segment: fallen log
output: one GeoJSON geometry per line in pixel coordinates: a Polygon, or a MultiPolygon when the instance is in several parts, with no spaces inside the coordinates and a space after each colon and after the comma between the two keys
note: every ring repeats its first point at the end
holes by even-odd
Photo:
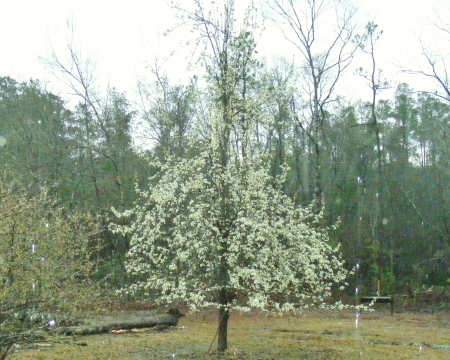
{"type": "Polygon", "coordinates": [[[178,322],[178,317],[170,314],[155,314],[155,315],[143,317],[137,319],[135,318],[131,320],[117,320],[110,322],[105,322],[94,324],[67,327],[65,326],[48,328],[49,330],[55,334],[62,335],[88,335],[105,333],[120,329],[127,330],[141,328],[151,328],[159,325],[170,326],[176,326],[178,322]]]}

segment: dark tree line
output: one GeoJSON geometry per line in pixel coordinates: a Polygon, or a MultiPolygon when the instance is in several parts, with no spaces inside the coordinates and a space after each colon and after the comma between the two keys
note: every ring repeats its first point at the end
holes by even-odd
{"type": "MultiPolygon", "coordinates": [[[[380,100],[375,105],[377,124],[372,123],[371,105],[360,102],[350,106],[338,104],[326,116],[322,126],[324,135],[321,143],[322,161],[322,192],[328,226],[340,219],[341,223],[334,235],[336,241],[341,242],[349,265],[361,263],[368,286],[375,284],[381,266],[384,286],[401,286],[401,281],[411,281],[446,284],[447,274],[445,267],[450,228],[449,219],[448,167],[449,149],[448,138],[450,109],[447,103],[427,93],[416,93],[404,83],[397,87],[393,100],[380,100]],[[380,208],[380,175],[384,185],[384,212],[380,208]],[[383,239],[379,238],[378,226],[383,226],[383,239]]],[[[68,109],[59,97],[45,91],[37,81],[18,83],[9,78],[1,78],[0,114],[2,121],[2,136],[7,140],[0,153],[2,164],[2,182],[17,181],[36,194],[44,187],[68,210],[84,211],[95,216],[102,231],[101,240],[104,246],[99,256],[108,263],[102,276],[121,276],[123,258],[129,246],[128,241],[108,233],[107,226],[112,219],[110,207],[126,210],[136,199],[134,187],[150,175],[146,159],[178,156],[186,158],[195,153],[195,142],[201,140],[198,111],[200,101],[194,94],[196,88],[165,85],[167,91],[153,97],[145,116],[156,141],[152,149],[140,154],[134,151],[131,124],[134,113],[124,96],[112,90],[102,110],[100,121],[89,117],[93,115],[80,104],[73,110],[68,109]]],[[[281,61],[277,69],[261,68],[258,81],[267,85],[271,100],[265,105],[273,121],[259,124],[252,135],[258,138],[254,152],[260,153],[268,162],[272,176],[277,176],[285,164],[289,165],[288,180],[283,191],[298,202],[306,204],[310,201],[315,180],[314,169],[307,164],[311,160],[305,132],[297,123],[297,118],[291,107],[294,90],[289,91],[290,64],[281,61]]]]}
{"type": "MultiPolygon", "coordinates": [[[[3,183],[17,182],[35,195],[44,188],[68,212],[74,211],[88,213],[95,219],[99,232],[97,240],[101,246],[95,257],[99,262],[97,279],[107,278],[117,287],[127,282],[124,267],[125,256],[130,247],[129,239],[110,232],[107,227],[115,218],[110,209],[127,210],[137,201],[135,186],[144,184],[155,169],[148,165],[153,160],[188,159],[197,155],[197,145],[204,141],[212,106],[222,103],[225,116],[238,116],[240,120],[222,128],[223,162],[227,157],[225,144],[233,144],[239,157],[264,159],[274,179],[287,167],[287,178],[283,191],[298,204],[307,205],[314,201],[318,209],[324,207],[326,225],[341,224],[332,234],[333,241],[340,242],[349,268],[359,262],[366,292],[377,292],[377,281],[381,281],[383,293],[402,292],[404,283],[446,285],[450,275],[446,269],[450,236],[449,105],[446,95],[448,81],[439,77],[438,69],[432,66],[432,73],[421,71],[440,80],[444,91],[439,95],[415,91],[406,84],[399,84],[391,99],[379,100],[379,92],[386,86],[376,65],[376,42],[381,35],[375,24],[369,22],[363,35],[357,36],[353,9],[343,7],[332,37],[327,33],[328,48],[315,51],[316,39],[311,35],[320,29],[322,14],[329,8],[326,1],[307,1],[314,11],[301,10],[301,16],[295,18],[294,2],[271,1],[272,19],[280,17],[289,22],[293,32],[289,39],[303,57],[299,64],[280,58],[271,66],[255,58],[254,24],[249,21],[235,38],[231,38],[227,28],[203,29],[212,49],[205,85],[195,77],[185,85],[171,83],[170,77],[159,70],[154,72],[154,83],[139,86],[140,102],[136,107],[119,90],[111,89],[102,97],[95,94],[75,52],[71,52],[71,66],[64,65],[55,52],[50,59],[54,69],[73,81],[76,106],[69,107],[66,100],[49,92],[36,80],[20,83],[8,77],[0,77],[0,135],[7,141],[0,150],[0,176],[3,183]],[[350,103],[336,95],[336,86],[352,60],[359,52],[371,56],[373,67],[368,72],[360,71],[373,93],[372,101],[350,103]],[[146,132],[137,136],[133,125],[138,119],[146,125],[146,132]],[[213,105],[209,96],[213,87],[219,90],[220,97],[213,105]],[[301,27],[305,20],[309,28],[301,27]],[[143,146],[148,150],[136,150],[143,146]]],[[[207,23],[200,13],[191,14],[200,30],[207,23]]],[[[436,64],[428,55],[429,65],[436,64]]]]}

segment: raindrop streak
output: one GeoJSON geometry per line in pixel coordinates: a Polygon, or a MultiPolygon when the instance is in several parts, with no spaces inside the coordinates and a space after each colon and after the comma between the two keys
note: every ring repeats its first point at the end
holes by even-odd
{"type": "Polygon", "coordinates": [[[35,244],[32,244],[31,246],[31,250],[34,254],[35,250],[35,244]]]}
{"type": "Polygon", "coordinates": [[[359,321],[360,313],[358,313],[356,314],[355,327],[358,328],[359,321]]]}

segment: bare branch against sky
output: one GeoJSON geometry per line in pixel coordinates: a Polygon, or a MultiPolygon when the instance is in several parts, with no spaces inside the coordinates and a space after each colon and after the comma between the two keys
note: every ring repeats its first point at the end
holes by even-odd
{"type": "MultiPolygon", "coordinates": [[[[49,0],[45,2],[33,2],[20,0],[3,3],[0,15],[0,32],[5,35],[0,38],[2,57],[0,64],[0,74],[24,81],[34,77],[48,84],[49,90],[63,94],[68,92],[40,62],[39,57],[46,56],[49,42],[54,40],[68,18],[74,17],[77,21],[77,34],[83,49],[92,49],[95,57],[90,60],[98,64],[99,84],[109,84],[131,95],[135,94],[137,78],[145,75],[147,63],[154,63],[154,58],[165,59],[163,65],[170,76],[177,81],[184,81],[187,73],[186,66],[189,61],[189,50],[184,51],[179,41],[187,35],[175,32],[169,36],[163,36],[165,30],[172,28],[177,20],[170,6],[164,2],[152,2],[141,0],[131,0],[125,3],[102,0],[95,1],[81,0],[75,2],[68,0],[49,0]]],[[[403,73],[398,69],[398,65],[406,68],[414,62],[426,61],[420,58],[421,45],[417,38],[422,34],[428,18],[432,17],[434,5],[443,1],[435,0],[424,2],[404,0],[359,0],[360,5],[359,14],[362,22],[373,21],[385,32],[379,43],[379,66],[393,83],[407,80],[413,87],[430,86],[427,82],[403,73]]],[[[269,58],[275,54],[297,61],[301,60],[297,50],[286,41],[276,25],[265,23],[266,29],[258,43],[258,56],[269,58]]],[[[349,75],[346,79],[347,85],[341,91],[360,86],[356,77],[349,75]]],[[[250,1],[241,1],[238,5],[245,8],[250,1]]],[[[427,45],[431,43],[429,37],[421,38],[427,45]]],[[[446,14],[440,13],[444,20],[446,14]]],[[[60,49],[54,48],[55,54],[60,49]]]]}

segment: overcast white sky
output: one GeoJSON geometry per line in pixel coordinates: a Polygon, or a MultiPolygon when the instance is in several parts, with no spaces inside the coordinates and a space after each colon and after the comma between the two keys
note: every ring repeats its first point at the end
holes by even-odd
{"type": "MultiPolygon", "coordinates": [[[[164,1],[153,0],[129,0],[125,1],[103,0],[0,0],[0,76],[10,76],[21,81],[35,78],[47,83],[50,90],[65,96],[63,91],[51,74],[46,71],[39,58],[47,54],[50,41],[57,45],[60,41],[66,20],[73,16],[77,25],[76,37],[81,39],[84,52],[95,60],[101,70],[102,82],[109,81],[111,85],[131,95],[135,87],[137,76],[142,75],[146,60],[151,62],[154,55],[164,57],[172,50],[178,48],[177,40],[161,36],[174,19],[172,12],[164,1]]],[[[425,80],[409,79],[398,75],[395,65],[409,66],[416,59],[420,58],[417,36],[424,30],[424,26],[436,3],[444,1],[434,0],[360,0],[362,4],[361,9],[361,17],[374,20],[385,31],[379,43],[377,56],[380,66],[392,81],[406,81],[416,87],[427,86],[425,80]]],[[[176,62],[168,63],[168,71],[182,75],[181,71],[185,66],[184,56],[179,55],[176,62]]],[[[295,54],[295,49],[283,45],[283,55],[290,58],[295,54]]],[[[270,51],[271,46],[267,39],[265,44],[261,44],[264,53],[270,51]]],[[[238,4],[249,2],[237,0],[238,4]]],[[[181,0],[182,4],[190,0],[181,0]]]]}

